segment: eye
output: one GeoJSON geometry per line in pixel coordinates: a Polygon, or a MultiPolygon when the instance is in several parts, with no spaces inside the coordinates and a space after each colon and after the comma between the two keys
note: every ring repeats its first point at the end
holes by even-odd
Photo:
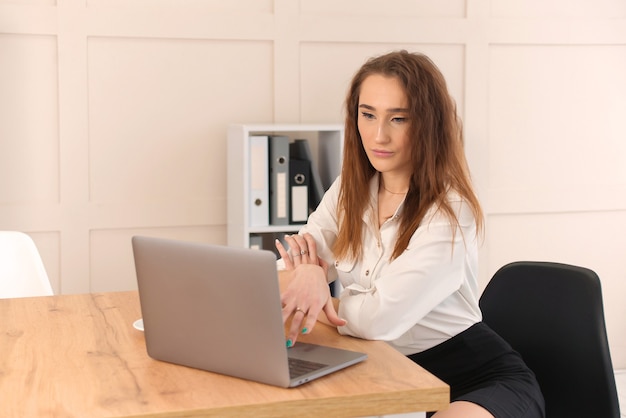
{"type": "Polygon", "coordinates": [[[362,118],[369,120],[370,120],[374,119],[374,115],[370,113],[362,111],[361,114],[362,118]]]}
{"type": "Polygon", "coordinates": [[[405,117],[395,117],[391,119],[392,122],[397,123],[403,123],[407,121],[407,118],[405,117]]]}

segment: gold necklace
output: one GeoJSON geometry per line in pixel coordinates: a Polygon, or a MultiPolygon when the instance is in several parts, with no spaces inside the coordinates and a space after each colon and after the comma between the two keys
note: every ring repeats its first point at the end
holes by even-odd
{"type": "Polygon", "coordinates": [[[396,195],[406,195],[408,192],[409,191],[405,192],[395,192],[391,191],[384,186],[384,183],[383,186],[384,190],[385,190],[390,193],[396,195]]]}

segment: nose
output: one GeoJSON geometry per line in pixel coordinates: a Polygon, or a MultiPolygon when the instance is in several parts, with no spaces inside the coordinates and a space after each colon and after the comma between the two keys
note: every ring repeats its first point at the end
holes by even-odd
{"type": "Polygon", "coordinates": [[[376,127],[376,131],[375,142],[378,143],[385,143],[389,141],[389,136],[387,130],[387,125],[383,120],[379,120],[376,127]]]}

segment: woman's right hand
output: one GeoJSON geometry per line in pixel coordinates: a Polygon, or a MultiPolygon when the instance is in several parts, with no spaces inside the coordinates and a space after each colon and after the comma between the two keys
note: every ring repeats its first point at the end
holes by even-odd
{"type": "Polygon", "coordinates": [[[276,246],[285,264],[285,268],[291,272],[288,283],[282,287],[281,299],[283,318],[283,322],[292,317],[288,338],[287,345],[291,346],[295,343],[300,332],[304,334],[311,333],[322,310],[331,324],[337,326],[345,325],[346,321],[339,317],[333,304],[327,280],[328,265],[317,256],[316,244],[310,233],[303,236],[298,235],[286,236],[285,239],[289,245],[289,253],[278,240],[276,246]]]}

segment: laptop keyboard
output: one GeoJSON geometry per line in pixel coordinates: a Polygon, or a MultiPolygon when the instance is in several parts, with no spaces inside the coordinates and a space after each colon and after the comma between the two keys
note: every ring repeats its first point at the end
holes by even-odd
{"type": "Polygon", "coordinates": [[[307,373],[326,367],[326,365],[324,364],[314,362],[295,358],[289,358],[289,366],[290,374],[291,378],[301,376],[307,373]]]}

